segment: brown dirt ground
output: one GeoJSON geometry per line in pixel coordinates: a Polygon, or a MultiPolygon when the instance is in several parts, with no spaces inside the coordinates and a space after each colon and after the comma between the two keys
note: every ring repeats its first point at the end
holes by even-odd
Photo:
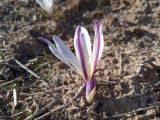
{"type": "Polygon", "coordinates": [[[124,119],[133,120],[131,119],[142,120],[160,119],[160,107],[159,103],[160,99],[160,44],[159,40],[160,34],[160,2],[157,0],[86,0],[56,0],[55,3],[54,14],[52,19],[46,16],[45,15],[39,5],[33,0],[1,0],[0,3],[0,119],[5,120],[27,120],[31,119],[40,120],[93,120],[116,119],[114,120],[124,119]],[[52,35],[55,34],[61,37],[72,50],[73,46],[73,38],[75,29],[78,24],[83,25],[88,29],[92,39],[94,34],[92,27],[95,19],[101,19],[104,23],[105,46],[102,59],[99,63],[96,73],[97,85],[97,93],[95,101],[93,105],[87,105],[82,96],[84,96],[84,90],[82,94],[74,100],[73,99],[76,94],[83,83],[82,79],[71,69],[54,57],[45,45],[38,42],[36,37],[41,36],[51,39],[52,35]],[[36,78],[16,64],[13,58],[17,59],[19,61],[24,65],[37,74],[40,78],[36,78]],[[15,107],[13,104],[13,89],[17,89],[18,99],[18,103],[15,107]]]}

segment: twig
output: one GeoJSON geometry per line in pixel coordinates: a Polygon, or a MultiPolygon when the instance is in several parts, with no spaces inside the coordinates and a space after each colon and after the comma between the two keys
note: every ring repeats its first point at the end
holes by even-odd
{"type": "Polygon", "coordinates": [[[54,112],[55,112],[62,109],[70,104],[69,102],[68,104],[60,106],[59,108],[55,109],[51,110],[53,111],[48,112],[45,114],[37,118],[34,119],[37,120],[43,120],[54,112]]]}
{"type": "Polygon", "coordinates": [[[41,109],[37,108],[37,110],[31,115],[24,119],[25,120],[32,120],[39,116],[40,115],[44,112],[51,106],[55,103],[57,102],[55,101],[52,102],[48,104],[42,108],[41,109]]]}
{"type": "Polygon", "coordinates": [[[160,86],[160,81],[159,81],[153,86],[157,87],[160,86]]]}
{"type": "Polygon", "coordinates": [[[17,90],[15,89],[13,89],[13,97],[14,103],[13,101],[14,105],[14,109],[16,107],[18,102],[17,101],[17,90]]]}
{"type": "Polygon", "coordinates": [[[132,74],[134,75],[129,75],[122,77],[125,79],[136,79],[140,77],[136,74],[132,74]]]}
{"type": "Polygon", "coordinates": [[[49,90],[47,91],[41,92],[30,94],[28,95],[33,96],[41,94],[48,93],[54,90],[49,90]]]}
{"type": "Polygon", "coordinates": [[[146,110],[155,108],[155,106],[152,106],[144,108],[139,108],[130,112],[122,114],[120,114],[112,116],[113,117],[115,118],[116,117],[124,116],[126,114],[133,114],[137,112],[144,111],[146,110]]]}
{"type": "Polygon", "coordinates": [[[25,112],[23,111],[18,113],[17,113],[11,116],[12,118],[22,114],[25,112]]]}
{"type": "Polygon", "coordinates": [[[106,119],[111,118],[115,118],[127,115],[128,114],[133,114],[137,112],[144,111],[155,108],[157,106],[148,106],[150,107],[140,108],[139,108],[130,112],[119,114],[111,116],[106,116],[98,115],[98,114],[93,112],[93,110],[91,113],[99,117],[102,117],[106,119]]]}
{"type": "Polygon", "coordinates": [[[87,110],[87,114],[89,114],[94,110],[96,109],[99,103],[99,99],[95,101],[87,110]]]}
{"type": "Polygon", "coordinates": [[[17,60],[13,58],[14,61],[25,70],[29,73],[33,75],[35,77],[39,79],[40,77],[35,73],[25,66],[17,60]]]}
{"type": "Polygon", "coordinates": [[[77,93],[73,98],[73,100],[77,98],[81,93],[85,86],[85,84],[83,84],[79,89],[77,93]]]}
{"type": "Polygon", "coordinates": [[[4,49],[0,49],[0,51],[6,51],[8,49],[2,48],[4,49]]]}
{"type": "Polygon", "coordinates": [[[15,82],[22,80],[23,80],[22,77],[19,77],[15,79],[10,81],[6,82],[0,84],[0,88],[14,83],[15,82]]]}
{"type": "Polygon", "coordinates": [[[97,86],[98,85],[105,85],[108,84],[106,85],[111,84],[117,84],[119,82],[113,81],[106,81],[104,82],[98,82],[97,86]]]}
{"type": "Polygon", "coordinates": [[[140,108],[139,108],[134,111],[128,112],[130,114],[137,112],[143,111],[155,108],[157,106],[148,106],[150,107],[140,108]]]}
{"type": "Polygon", "coordinates": [[[120,67],[119,72],[120,75],[122,75],[122,53],[120,56],[120,61],[119,62],[120,66],[118,67],[120,67]]]}

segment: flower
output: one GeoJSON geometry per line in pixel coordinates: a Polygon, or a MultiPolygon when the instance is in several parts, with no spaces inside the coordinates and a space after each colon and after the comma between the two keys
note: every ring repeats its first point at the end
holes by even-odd
{"type": "Polygon", "coordinates": [[[94,99],[94,97],[96,93],[96,81],[94,77],[95,69],[96,71],[96,66],[102,54],[102,53],[104,46],[104,39],[102,31],[102,24],[99,23],[99,21],[96,21],[94,27],[95,32],[93,48],[92,48],[91,44],[90,37],[87,30],[84,27],[80,26],[77,27],[76,30],[74,38],[74,44],[76,55],[76,57],[74,54],[65,44],[59,37],[55,36],[53,36],[53,40],[54,40],[56,46],[52,46],[54,45],[48,40],[44,38],[41,37],[38,39],[47,44],[52,53],[58,58],[65,63],[70,67],[76,71],[84,78],[86,90],[86,98],[88,102],[88,103],[92,103],[94,99]]]}
{"type": "Polygon", "coordinates": [[[42,7],[45,12],[51,16],[52,16],[53,12],[53,7],[54,3],[53,5],[53,0],[36,0],[37,3],[42,7]]]}

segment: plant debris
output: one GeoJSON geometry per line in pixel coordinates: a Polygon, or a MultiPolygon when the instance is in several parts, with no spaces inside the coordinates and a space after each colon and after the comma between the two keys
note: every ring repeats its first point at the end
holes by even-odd
{"type": "Polygon", "coordinates": [[[160,109],[159,105],[160,99],[160,35],[159,31],[160,19],[160,2],[153,0],[117,0],[76,0],[54,0],[53,17],[46,16],[39,5],[33,0],[4,0],[0,2],[0,78],[0,119],[5,120],[12,119],[19,120],[32,119],[41,120],[45,119],[56,120],[82,120],[91,119],[95,120],[100,119],[137,119],[141,120],[146,119],[160,119],[160,109]],[[53,34],[60,36],[73,52],[73,37],[77,25],[85,26],[93,39],[92,26],[96,19],[103,21],[103,32],[105,40],[104,51],[95,73],[95,77],[97,82],[97,91],[95,101],[92,105],[85,104],[84,83],[81,77],[76,74],[73,70],[53,56],[46,46],[38,41],[38,37],[45,37],[51,41],[53,34]],[[16,58],[15,62],[12,58],[16,58]]]}

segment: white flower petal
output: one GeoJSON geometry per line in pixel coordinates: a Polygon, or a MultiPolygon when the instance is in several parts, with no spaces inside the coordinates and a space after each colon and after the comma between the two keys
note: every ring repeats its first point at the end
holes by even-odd
{"type": "Polygon", "coordinates": [[[36,1],[43,9],[45,11],[49,14],[52,15],[53,11],[53,0],[36,0],[36,1]]]}
{"type": "Polygon", "coordinates": [[[67,59],[68,62],[69,60],[70,65],[71,63],[73,67],[74,66],[81,75],[83,75],[81,69],[80,70],[80,65],[76,57],[73,53],[65,44],[62,40],[60,40],[62,39],[57,36],[53,36],[53,39],[55,43],[57,48],[62,55],[67,59]]]}
{"type": "Polygon", "coordinates": [[[63,62],[73,69],[78,72],[76,68],[69,63],[63,54],[61,54],[61,53],[58,49],[54,47],[52,43],[48,40],[44,38],[40,37],[39,36],[39,40],[43,42],[48,45],[49,48],[54,55],[63,62]]]}
{"type": "Polygon", "coordinates": [[[95,73],[96,66],[99,60],[102,55],[103,50],[104,46],[104,39],[102,29],[102,24],[101,24],[97,21],[96,20],[95,24],[94,28],[95,26],[95,32],[94,43],[93,47],[92,62],[92,78],[94,75],[94,71],[95,73]]]}
{"type": "Polygon", "coordinates": [[[87,30],[83,27],[81,27],[81,34],[82,42],[82,46],[85,52],[85,57],[87,60],[88,61],[91,63],[91,42],[89,34],[87,30]]]}
{"type": "Polygon", "coordinates": [[[67,61],[67,60],[63,54],[61,54],[61,52],[57,49],[50,46],[49,47],[49,48],[53,54],[63,62],[69,66],[71,68],[81,75],[80,73],[75,66],[72,66],[72,63],[71,65],[69,61],[67,61]]]}
{"type": "Polygon", "coordinates": [[[91,44],[89,35],[87,30],[83,27],[78,26],[76,30],[76,32],[74,38],[74,45],[76,53],[76,55],[78,59],[80,61],[82,72],[83,70],[83,74],[86,80],[90,79],[91,73],[90,69],[91,63],[91,44]]]}
{"type": "Polygon", "coordinates": [[[60,53],[53,45],[49,40],[41,37],[39,37],[39,40],[47,44],[52,53],[59,59],[68,65],[69,62],[66,60],[64,56],[60,54],[60,53]]]}

